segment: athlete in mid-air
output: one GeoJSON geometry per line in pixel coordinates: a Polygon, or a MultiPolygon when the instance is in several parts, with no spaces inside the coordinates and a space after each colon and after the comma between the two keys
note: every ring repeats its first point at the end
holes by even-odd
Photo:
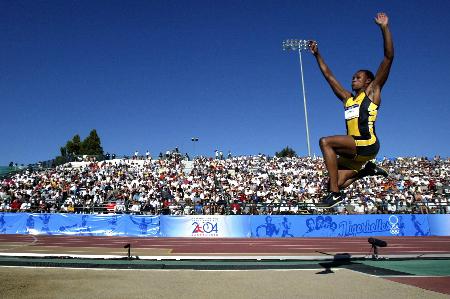
{"type": "Polygon", "coordinates": [[[343,201],[343,196],[340,191],[358,179],[370,175],[379,175],[388,176],[387,172],[371,161],[375,158],[380,148],[380,144],[375,132],[375,122],[381,99],[381,91],[388,77],[394,56],[394,51],[392,38],[388,24],[388,16],[384,13],[378,13],[375,18],[375,22],[381,29],[384,45],[384,57],[375,75],[367,70],[359,70],[353,76],[351,84],[353,93],[345,89],[336,79],[322,57],[315,41],[311,41],[309,45],[311,52],[315,57],[322,73],[334,93],[344,104],[347,135],[324,137],[320,139],[320,146],[329,177],[328,193],[322,200],[322,206],[332,207],[343,201]]]}

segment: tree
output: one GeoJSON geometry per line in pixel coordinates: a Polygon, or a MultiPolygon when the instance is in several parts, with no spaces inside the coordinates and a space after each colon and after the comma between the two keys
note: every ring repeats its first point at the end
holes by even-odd
{"type": "Polygon", "coordinates": [[[81,148],[82,146],[80,137],[77,133],[72,139],[67,142],[65,147],[66,151],[66,155],[78,155],[82,154],[81,152],[81,148]]]}
{"type": "Polygon", "coordinates": [[[55,167],[63,164],[67,162],[68,162],[66,158],[66,157],[61,156],[57,156],[54,160],[52,164],[52,167],[55,167]]]}
{"type": "Polygon", "coordinates": [[[67,151],[66,147],[61,147],[60,149],[61,157],[66,157],[67,155],[67,151]]]}
{"type": "Polygon", "coordinates": [[[54,162],[55,166],[57,166],[73,160],[74,156],[83,155],[103,155],[103,150],[100,139],[95,129],[90,132],[89,136],[82,141],[79,135],[77,133],[71,140],[67,141],[66,145],[60,148],[60,154],[62,155],[56,157],[54,162]]]}
{"type": "Polygon", "coordinates": [[[82,141],[81,146],[81,153],[85,155],[103,155],[103,148],[102,148],[100,139],[95,129],[93,129],[90,133],[88,137],[82,141]]]}
{"type": "Polygon", "coordinates": [[[275,156],[280,158],[283,157],[297,157],[297,155],[295,151],[291,148],[288,146],[287,146],[280,151],[281,152],[277,152],[276,151],[275,156]]]}

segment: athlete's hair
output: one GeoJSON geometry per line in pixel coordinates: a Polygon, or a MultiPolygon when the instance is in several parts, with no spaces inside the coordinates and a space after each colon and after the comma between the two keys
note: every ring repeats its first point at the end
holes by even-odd
{"type": "Polygon", "coordinates": [[[375,77],[373,73],[369,70],[363,69],[362,69],[357,72],[364,72],[368,78],[372,81],[373,81],[375,77]]]}

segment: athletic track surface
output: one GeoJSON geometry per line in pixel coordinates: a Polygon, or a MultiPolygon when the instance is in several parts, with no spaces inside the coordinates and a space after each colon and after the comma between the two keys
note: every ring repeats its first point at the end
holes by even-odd
{"type": "MultiPolygon", "coordinates": [[[[24,253],[74,255],[123,255],[125,251],[123,247],[127,244],[131,244],[134,255],[145,256],[184,256],[188,255],[197,256],[216,256],[220,255],[229,256],[323,256],[346,253],[355,256],[369,254],[371,249],[367,238],[356,237],[352,238],[254,238],[250,239],[232,238],[172,238],[116,237],[70,236],[45,236],[23,235],[0,235],[0,255],[7,253],[24,253]]],[[[387,256],[437,255],[441,256],[450,255],[450,237],[379,237],[388,243],[387,247],[379,249],[379,254],[387,256]]]]}
{"type": "MultiPolygon", "coordinates": [[[[239,265],[243,260],[272,261],[276,260],[297,261],[305,261],[309,260],[322,261],[321,266],[330,269],[347,265],[353,270],[362,266],[358,263],[354,263],[352,259],[362,259],[371,257],[371,248],[367,238],[356,237],[352,238],[254,238],[250,239],[228,238],[167,238],[123,237],[71,236],[0,235],[0,259],[17,258],[59,257],[96,259],[123,258],[127,257],[127,244],[131,244],[131,257],[137,257],[141,260],[182,260],[191,260],[195,263],[207,260],[236,260],[235,265],[239,265]],[[346,263],[336,264],[340,258],[347,259],[346,263]]],[[[442,264],[450,265],[450,237],[379,237],[388,243],[387,247],[378,249],[380,258],[399,259],[438,259],[442,259],[442,264]]],[[[380,268],[381,263],[374,266],[366,264],[367,274],[381,276],[390,280],[450,295],[450,271],[437,275],[421,275],[403,271],[391,271],[388,267],[380,268]]],[[[280,263],[279,268],[283,268],[285,264],[280,263]]]]}

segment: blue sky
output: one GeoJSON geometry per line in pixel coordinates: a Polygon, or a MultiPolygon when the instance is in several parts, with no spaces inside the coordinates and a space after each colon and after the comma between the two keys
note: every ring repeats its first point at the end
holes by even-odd
{"type": "MultiPolygon", "coordinates": [[[[298,55],[281,51],[282,40],[288,38],[316,39],[323,57],[341,83],[349,89],[351,77],[356,70],[367,67],[375,72],[382,58],[382,36],[372,19],[378,11],[385,11],[390,18],[396,56],[390,76],[382,94],[382,102],[376,126],[381,145],[379,156],[450,156],[449,141],[450,23],[448,16],[450,1],[158,1],[0,1],[0,91],[1,103],[0,132],[0,166],[13,161],[26,164],[55,157],[63,145],[77,133],[84,139],[94,127],[100,136],[105,151],[122,155],[149,149],[153,155],[177,146],[184,152],[211,155],[216,148],[236,155],[265,154],[272,155],[288,144],[300,155],[307,155],[298,55]],[[199,141],[194,145],[190,139],[198,135],[199,141]]],[[[312,152],[320,155],[318,144],[319,137],[345,133],[343,109],[323,78],[312,55],[306,52],[303,58],[312,152]]]]}

